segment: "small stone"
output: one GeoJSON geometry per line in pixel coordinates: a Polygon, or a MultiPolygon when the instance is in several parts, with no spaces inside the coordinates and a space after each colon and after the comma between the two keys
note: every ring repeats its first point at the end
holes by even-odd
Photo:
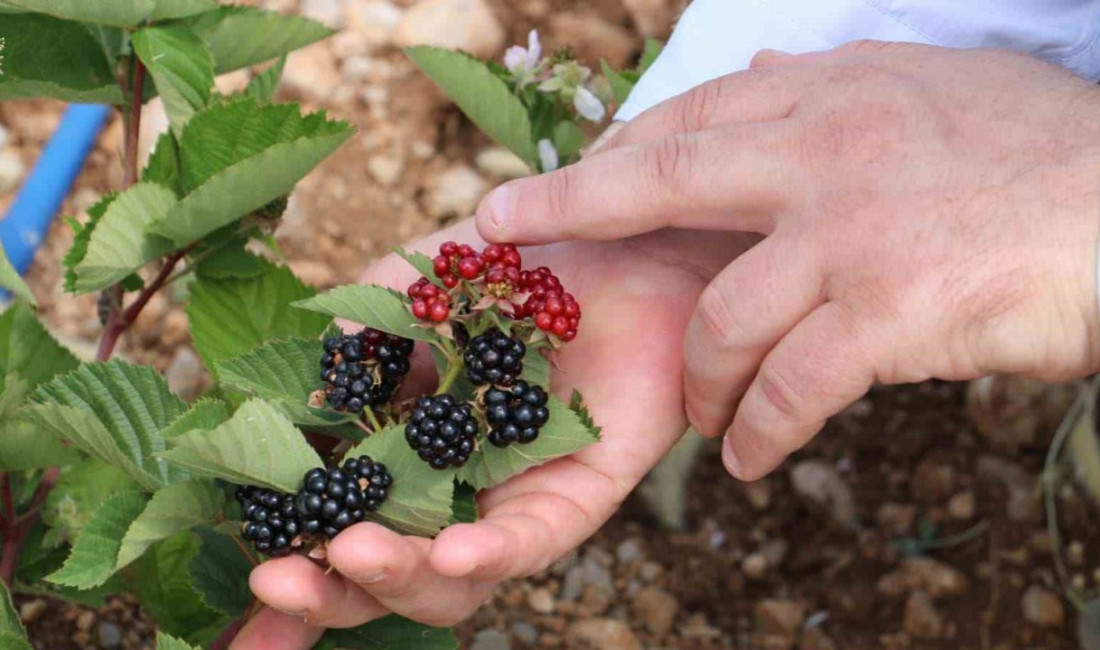
{"type": "Polygon", "coordinates": [[[367,169],[370,174],[376,181],[385,186],[391,186],[397,183],[400,179],[403,173],[405,165],[404,161],[396,156],[384,155],[376,155],[369,158],[367,162],[367,169]]]}
{"type": "Polygon", "coordinates": [[[766,512],[770,507],[772,499],[772,491],[770,479],[764,479],[741,485],[745,496],[752,508],[758,512],[766,512]]]}
{"type": "Polygon", "coordinates": [[[589,584],[585,586],[581,596],[580,603],[589,613],[598,615],[604,613],[609,609],[615,598],[615,590],[605,585],[593,584],[589,584]]]}
{"type": "Polygon", "coordinates": [[[939,503],[951,496],[955,489],[957,480],[954,468],[949,465],[935,461],[926,459],[919,464],[915,471],[911,486],[911,492],[914,498],[925,503],[939,503]]]}
{"type": "Polygon", "coordinates": [[[1085,566],[1085,545],[1080,541],[1076,540],[1068,543],[1066,550],[1066,562],[1072,567],[1079,568],[1085,566]]]}
{"type": "Polygon", "coordinates": [[[321,42],[296,51],[289,56],[284,72],[282,84],[286,89],[312,101],[321,102],[326,101],[336,89],[345,87],[334,57],[325,43],[321,42]]]}
{"type": "Polygon", "coordinates": [[[477,633],[469,650],[511,650],[511,646],[509,636],[499,631],[491,629],[487,629],[477,633]]]}
{"type": "Polygon", "coordinates": [[[198,357],[190,347],[184,347],[179,349],[175,356],[164,372],[164,376],[171,390],[185,400],[190,400],[197,397],[203,378],[203,367],[198,357]]]}
{"type": "Polygon", "coordinates": [[[1021,466],[992,455],[983,455],[978,458],[976,467],[979,480],[1002,484],[1008,492],[1007,514],[1011,520],[1018,522],[1038,521],[1042,515],[1040,504],[1041,491],[1038,481],[1021,466]]]}
{"type": "Polygon", "coordinates": [[[20,158],[14,151],[0,151],[0,194],[5,194],[13,191],[18,187],[22,180],[25,171],[25,167],[20,158]]]}
{"type": "Polygon", "coordinates": [[[763,580],[767,575],[769,568],[769,563],[766,557],[761,552],[753,552],[746,556],[742,562],[741,568],[746,577],[753,580],[763,580]]]}
{"type": "Polygon", "coordinates": [[[90,610],[86,610],[79,615],[76,622],[76,627],[81,631],[88,632],[96,622],[96,612],[90,610]]]}
{"type": "Polygon", "coordinates": [[[344,59],[340,67],[340,71],[343,78],[350,82],[361,82],[366,80],[370,75],[374,67],[374,62],[369,56],[363,55],[354,55],[344,59]]]}
{"type": "Polygon", "coordinates": [[[538,629],[533,625],[525,621],[518,621],[512,625],[512,635],[519,642],[528,646],[534,646],[538,641],[538,629]]]}
{"type": "Polygon", "coordinates": [[[420,0],[406,11],[393,33],[393,40],[400,47],[419,45],[430,45],[447,49],[461,50],[482,58],[495,57],[504,46],[505,32],[486,0],[420,0]]]}
{"type": "Polygon", "coordinates": [[[644,36],[654,38],[663,38],[667,36],[672,23],[673,15],[673,9],[667,0],[622,0],[623,6],[629,14],[637,29],[644,36]]]}
{"type": "Polygon", "coordinates": [[[944,622],[941,615],[936,609],[928,592],[918,591],[911,594],[906,603],[903,618],[903,628],[906,633],[915,638],[925,640],[939,639],[943,634],[944,628],[944,622]]]}
{"type": "Polygon", "coordinates": [[[301,15],[314,20],[321,22],[335,29],[340,29],[343,25],[343,13],[340,0],[302,0],[300,11],[301,15]]]}
{"type": "Polygon", "coordinates": [[[956,494],[949,500],[947,508],[950,515],[957,520],[969,520],[975,515],[976,509],[976,498],[973,490],[967,490],[956,494]]]}
{"type": "Polygon", "coordinates": [[[0,124],[0,149],[6,147],[10,139],[10,132],[7,128],[0,124]]]}
{"type": "Polygon", "coordinates": [[[621,621],[609,618],[590,618],[580,620],[570,625],[565,631],[565,639],[569,648],[585,647],[594,650],[641,650],[642,646],[628,625],[621,621]]]}
{"type": "Polygon", "coordinates": [[[810,627],[804,631],[799,642],[799,650],[836,650],[837,646],[834,642],[821,627],[810,627]]]}
{"type": "Polygon", "coordinates": [[[525,162],[509,150],[495,146],[480,150],[475,159],[477,167],[483,174],[503,180],[509,180],[529,176],[532,172],[525,162]]]}
{"type": "Polygon", "coordinates": [[[98,628],[99,643],[104,648],[114,648],[121,647],[123,638],[120,628],[116,625],[108,621],[101,621],[98,628]]]}
{"type": "Polygon", "coordinates": [[[387,0],[373,0],[375,1],[349,3],[347,7],[349,31],[361,39],[364,44],[375,47],[379,47],[389,43],[393,32],[400,23],[404,11],[387,0]]]}
{"type": "Polygon", "coordinates": [[[663,638],[670,632],[680,607],[679,602],[676,598],[664,590],[654,587],[647,587],[639,590],[632,603],[632,610],[637,621],[644,626],[652,634],[658,638],[663,638]]]}
{"type": "Polygon", "coordinates": [[[884,503],[876,510],[876,521],[884,531],[892,535],[902,535],[909,532],[917,514],[917,509],[914,505],[894,503],[884,503]]]}
{"type": "Polygon", "coordinates": [[[664,570],[660,564],[655,562],[644,562],[639,569],[639,576],[643,581],[651,583],[658,579],[662,574],[664,570]]]}
{"type": "Polygon", "coordinates": [[[455,216],[464,217],[471,214],[484,194],[489,188],[484,179],[468,166],[459,164],[449,168],[438,176],[430,188],[425,201],[428,212],[435,218],[443,218],[455,216]]]}
{"type": "Polygon", "coordinates": [[[905,559],[898,570],[885,575],[878,581],[877,589],[886,596],[898,597],[912,591],[923,591],[933,597],[963,595],[968,589],[966,576],[960,571],[949,565],[927,557],[913,557],[905,559]]]}
{"type": "Polygon", "coordinates": [[[46,610],[48,606],[47,602],[43,599],[35,599],[26,602],[21,605],[19,611],[19,616],[24,625],[30,625],[40,617],[46,610]]]}
{"type": "Polygon", "coordinates": [[[835,466],[823,460],[804,460],[791,467],[790,476],[792,485],[797,493],[804,498],[829,507],[835,521],[848,527],[856,525],[855,501],[851,489],[841,476],[835,466]]]}
{"type": "Polygon", "coordinates": [[[527,595],[527,601],[530,608],[534,611],[541,614],[550,614],[554,611],[555,603],[554,598],[548,590],[544,588],[535,588],[527,595]]]}
{"type": "Polygon", "coordinates": [[[552,14],[549,19],[548,42],[570,46],[576,53],[577,59],[582,62],[597,62],[604,59],[615,69],[620,69],[632,63],[631,58],[636,48],[635,36],[628,30],[606,20],[594,13],[589,12],[581,13],[562,12],[552,14]]]}
{"type": "Polygon", "coordinates": [[[410,145],[410,152],[413,157],[422,160],[427,160],[436,155],[437,151],[433,143],[417,140],[410,145]]]}
{"type": "Polygon", "coordinates": [[[620,564],[629,564],[641,561],[645,559],[645,554],[641,542],[635,538],[630,538],[619,544],[616,550],[616,556],[620,564]]]}
{"type": "Polygon", "coordinates": [[[1045,588],[1035,585],[1028,588],[1023,597],[1021,606],[1025,620],[1029,623],[1037,626],[1054,628],[1062,626],[1065,618],[1064,606],[1060,598],[1045,588]]]}
{"type": "Polygon", "coordinates": [[[796,636],[801,627],[806,613],[804,604],[796,601],[783,599],[765,599],[757,603],[755,609],[755,630],[758,634],[771,635],[780,635],[786,637],[796,636]]]}
{"type": "Polygon", "coordinates": [[[315,287],[329,287],[337,284],[337,277],[333,268],[325,262],[313,260],[300,259],[291,261],[288,265],[295,275],[306,284],[315,287]]]}

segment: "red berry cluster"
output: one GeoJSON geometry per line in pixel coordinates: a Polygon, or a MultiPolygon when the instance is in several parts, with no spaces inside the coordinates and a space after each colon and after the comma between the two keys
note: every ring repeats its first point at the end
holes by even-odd
{"type": "Polygon", "coordinates": [[[451,296],[432,283],[426,277],[422,277],[407,289],[407,294],[413,300],[411,310],[415,317],[421,320],[440,323],[449,319],[451,308],[451,296]]]}
{"type": "MultiPolygon", "coordinates": [[[[469,246],[447,241],[440,246],[439,253],[433,260],[433,272],[447,289],[454,289],[463,280],[479,284],[487,294],[509,302],[515,295],[523,296],[524,303],[512,303],[514,319],[529,318],[539,330],[556,335],[563,342],[571,341],[576,336],[581,314],[580,307],[572,295],[565,292],[559,279],[546,267],[523,271],[521,254],[513,244],[491,244],[479,253],[469,246]]],[[[451,310],[451,297],[448,292],[430,283],[428,278],[422,277],[408,289],[408,296],[413,299],[412,312],[420,320],[438,323],[449,319],[451,310]]]]}
{"type": "Polygon", "coordinates": [[[516,318],[528,317],[533,319],[535,324],[540,330],[553,333],[565,342],[571,341],[576,336],[581,314],[580,306],[572,295],[565,292],[559,279],[546,267],[540,267],[532,271],[523,271],[518,288],[520,292],[529,294],[527,300],[516,309],[516,318]]]}

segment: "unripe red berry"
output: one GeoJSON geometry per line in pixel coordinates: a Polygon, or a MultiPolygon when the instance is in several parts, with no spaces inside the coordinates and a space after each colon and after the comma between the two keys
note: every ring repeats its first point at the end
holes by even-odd
{"type": "Polygon", "coordinates": [[[449,306],[440,302],[436,302],[431,306],[429,315],[431,320],[438,323],[447,320],[450,311],[449,306]]]}

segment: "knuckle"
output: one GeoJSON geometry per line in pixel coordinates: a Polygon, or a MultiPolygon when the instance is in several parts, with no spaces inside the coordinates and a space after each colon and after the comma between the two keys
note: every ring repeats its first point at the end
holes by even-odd
{"type": "Polygon", "coordinates": [[[697,316],[705,331],[720,348],[728,350],[737,349],[746,345],[749,334],[738,311],[732,307],[726,291],[718,285],[712,284],[707,286],[700,296],[697,309],[697,316]]]}
{"type": "Polygon", "coordinates": [[[779,368],[769,364],[764,364],[760,369],[757,379],[763,400],[763,405],[783,419],[790,421],[799,421],[804,411],[803,407],[806,398],[804,389],[796,384],[788,375],[779,368]]]}
{"type": "Polygon", "coordinates": [[[691,176],[691,170],[695,156],[694,147],[683,136],[674,136],[665,138],[657,143],[643,149],[643,169],[647,170],[650,177],[651,185],[660,197],[677,193],[677,189],[684,185],[691,176]]]}
{"type": "Polygon", "coordinates": [[[670,130],[690,133],[704,129],[711,123],[713,114],[721,94],[721,79],[708,82],[701,85],[685,94],[682,101],[678,104],[678,109],[672,112],[673,123],[670,130]]]}
{"type": "Polygon", "coordinates": [[[567,169],[552,173],[546,176],[546,205],[551,219],[564,221],[568,215],[573,201],[572,194],[575,185],[572,171],[567,169]]]}
{"type": "Polygon", "coordinates": [[[886,42],[870,39],[858,39],[841,45],[838,49],[848,53],[873,53],[887,50],[890,44],[886,42]]]}

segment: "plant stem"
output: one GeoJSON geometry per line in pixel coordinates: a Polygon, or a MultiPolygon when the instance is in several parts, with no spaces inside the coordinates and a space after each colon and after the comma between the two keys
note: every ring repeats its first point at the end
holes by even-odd
{"type": "Polygon", "coordinates": [[[109,320],[100,340],[96,361],[105,361],[110,358],[120,337],[136,319],[152,297],[167,281],[175,267],[188,251],[184,249],[167,256],[159,273],[141,292],[136,299],[128,308],[121,312],[114,312],[109,320]]]}
{"type": "Polygon", "coordinates": [[[0,552],[0,579],[9,589],[13,581],[19,555],[26,538],[32,528],[39,509],[56,481],[59,473],[59,468],[50,468],[45,471],[30,502],[28,511],[19,518],[16,514],[16,506],[11,488],[10,476],[7,472],[0,475],[0,498],[3,508],[3,524],[2,528],[3,548],[0,552]]]}
{"type": "Polygon", "coordinates": [[[374,433],[384,430],[380,423],[372,409],[369,407],[363,410],[370,422],[374,433]]]}
{"type": "Polygon", "coordinates": [[[133,70],[128,118],[126,122],[125,141],[123,190],[127,189],[135,183],[137,178],[138,149],[146,72],[146,68],[135,54],[133,60],[133,70]]]}
{"type": "Polygon", "coordinates": [[[450,365],[446,374],[442,380],[436,392],[436,395],[441,395],[448,392],[464,369],[464,362],[461,357],[456,357],[450,365]]]}

